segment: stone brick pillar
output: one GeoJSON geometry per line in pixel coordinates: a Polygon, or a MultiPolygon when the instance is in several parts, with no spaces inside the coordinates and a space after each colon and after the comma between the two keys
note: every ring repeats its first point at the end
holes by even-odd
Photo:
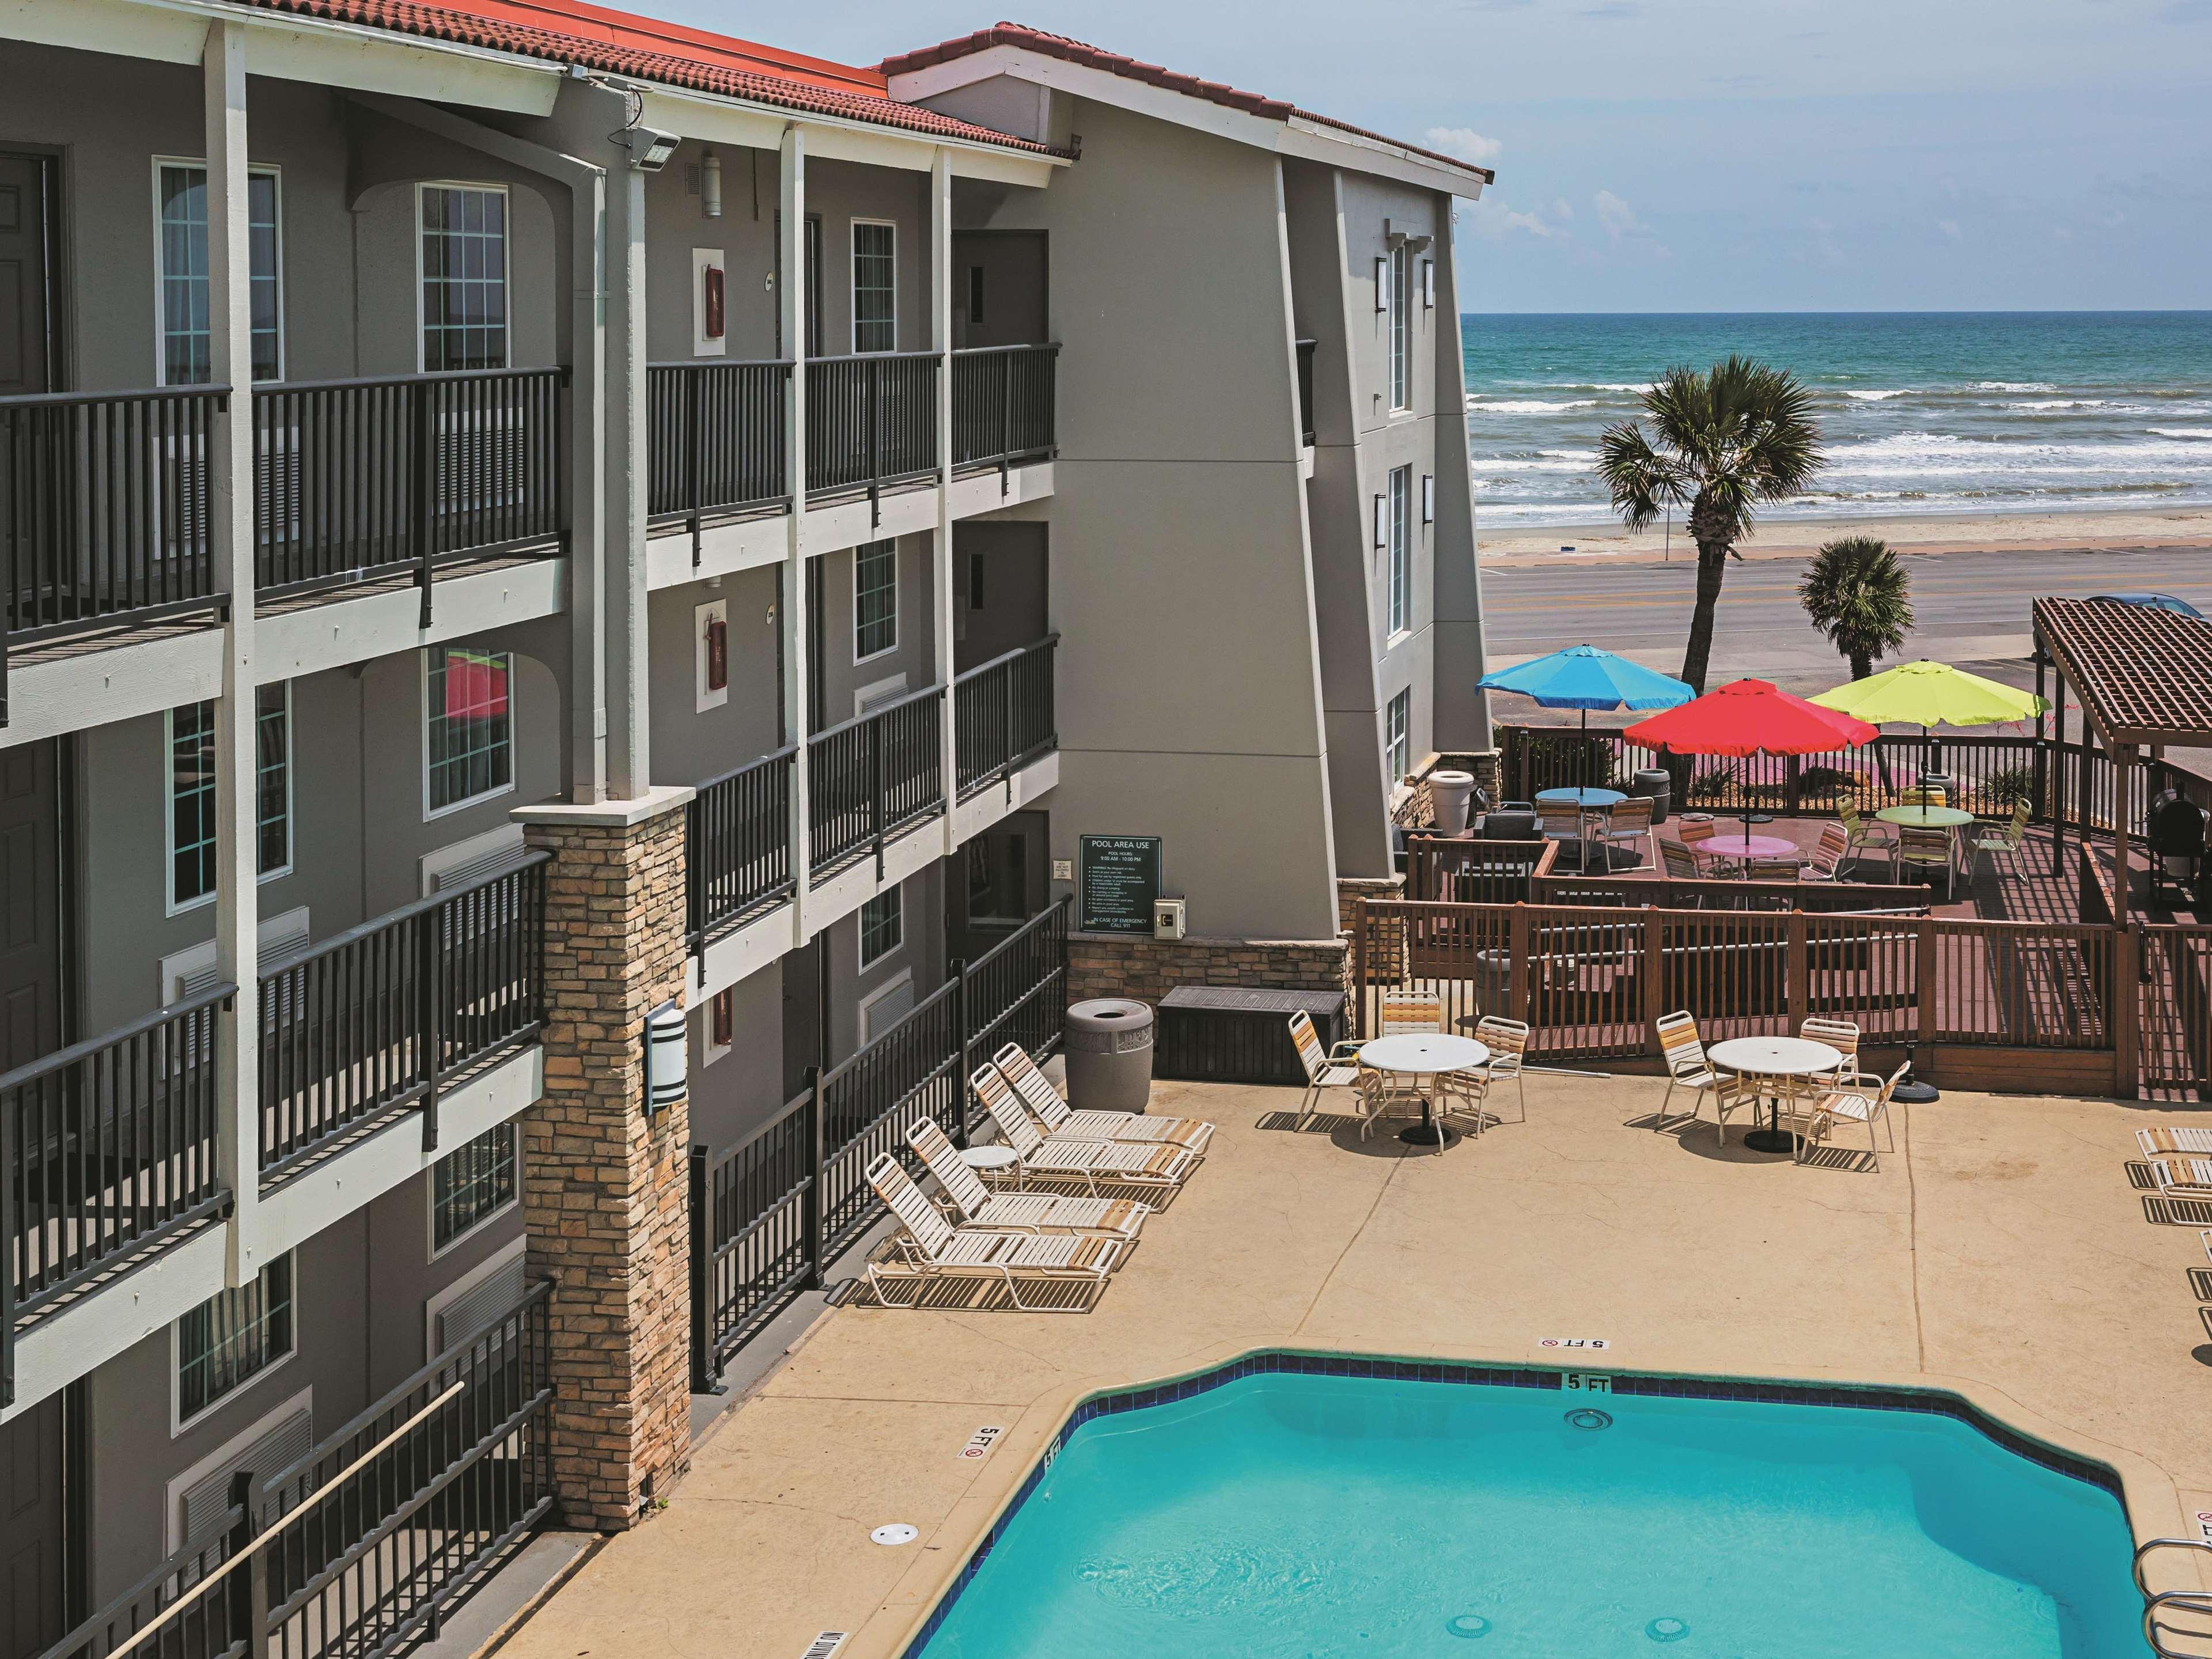
{"type": "Polygon", "coordinates": [[[649,1012],[684,988],[685,805],[693,791],[677,787],[627,801],[518,809],[529,844],[553,854],[547,889],[545,1094],[524,1117],[524,1209],[529,1275],[556,1281],[550,1308],[552,1461],[563,1524],[605,1530],[626,1528],[689,1467],[689,1330],[688,1106],[683,1103],[649,1120],[644,1106],[644,1025],[649,1012]]]}

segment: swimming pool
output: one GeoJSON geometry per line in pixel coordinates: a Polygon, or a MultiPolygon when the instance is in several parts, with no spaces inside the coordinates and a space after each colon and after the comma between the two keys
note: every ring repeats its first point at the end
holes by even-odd
{"type": "Polygon", "coordinates": [[[2135,1659],[2141,1606],[2130,1583],[2131,1534],[2107,1471],[1998,1443],[1944,1396],[1764,1388],[1751,1400],[1730,1384],[1618,1377],[1611,1395],[1564,1392],[1555,1375],[1266,1355],[1217,1376],[1089,1405],[908,1650],[918,1659],[1337,1659],[1337,1656],[1458,1656],[1460,1659],[1607,1659],[1610,1656],[1766,1659],[2135,1659]],[[1401,1375],[1314,1375],[1325,1365],[1401,1375]]]}

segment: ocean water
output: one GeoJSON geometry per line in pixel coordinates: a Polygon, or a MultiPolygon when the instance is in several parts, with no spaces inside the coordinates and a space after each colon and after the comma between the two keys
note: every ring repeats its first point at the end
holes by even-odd
{"type": "Polygon", "coordinates": [[[1808,495],[1766,511],[1778,518],[2049,512],[2212,504],[2212,312],[1910,314],[1470,315],[1462,323],[1477,511],[1489,527],[1601,522],[1613,515],[1594,470],[1598,437],[1607,425],[1638,417],[1638,395],[1668,366],[1705,367],[1735,349],[1793,370],[1814,390],[1830,463],[1808,495]]]}
{"type": "Polygon", "coordinates": [[[929,1641],[923,1659],[2126,1659],[2142,1651],[2126,1519],[2107,1492],[2012,1455],[1967,1425],[1945,1418],[1857,1408],[1564,1395],[1559,1391],[1273,1375],[1242,1380],[1182,1402],[1092,1419],[1073,1436],[929,1641]],[[1611,1413],[1612,1426],[1589,1432],[1564,1420],[1584,1402],[1611,1413]]]}

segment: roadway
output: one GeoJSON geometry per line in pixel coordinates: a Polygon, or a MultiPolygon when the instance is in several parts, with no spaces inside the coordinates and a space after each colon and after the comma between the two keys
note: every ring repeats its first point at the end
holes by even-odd
{"type": "MultiPolygon", "coordinates": [[[[2148,591],[2172,593],[2212,616],[2212,550],[2112,549],[1904,554],[1917,622],[1902,655],[1942,659],[2018,684],[2033,684],[2029,605],[2036,596],[2148,591]]],[[[1694,561],[1678,558],[1670,564],[1640,561],[1485,568],[1481,575],[1486,652],[1492,669],[1585,641],[1610,649],[1669,674],[1678,673],[1693,602],[1694,561]]],[[[1747,675],[1766,678],[1800,694],[1827,688],[1848,678],[1848,667],[1805,616],[1796,592],[1806,560],[1776,556],[1730,563],[1719,605],[1709,684],[1747,675]]],[[[1493,708],[1500,718],[1545,719],[1522,698],[1501,697],[1493,708]]]]}

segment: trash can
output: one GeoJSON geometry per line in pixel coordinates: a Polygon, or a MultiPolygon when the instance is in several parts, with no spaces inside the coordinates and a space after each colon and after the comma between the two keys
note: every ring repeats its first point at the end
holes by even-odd
{"type": "Polygon", "coordinates": [[[1130,999],[1099,999],[1076,1003],[1068,1009],[1065,1042],[1067,1092],[1070,1104],[1076,1109],[1144,1112],[1148,1101],[1154,1048],[1154,1012],[1149,1005],[1130,999]]]}
{"type": "Polygon", "coordinates": [[[1670,810],[1671,775],[1661,768],[1637,771],[1630,793],[1633,796],[1650,799],[1653,803],[1652,821],[1655,826],[1664,824],[1668,820],[1670,810]]]}
{"type": "Polygon", "coordinates": [[[1468,825],[1469,805],[1475,781],[1471,773],[1442,769],[1431,774],[1428,781],[1436,835],[1456,837],[1464,834],[1468,825]]]}

